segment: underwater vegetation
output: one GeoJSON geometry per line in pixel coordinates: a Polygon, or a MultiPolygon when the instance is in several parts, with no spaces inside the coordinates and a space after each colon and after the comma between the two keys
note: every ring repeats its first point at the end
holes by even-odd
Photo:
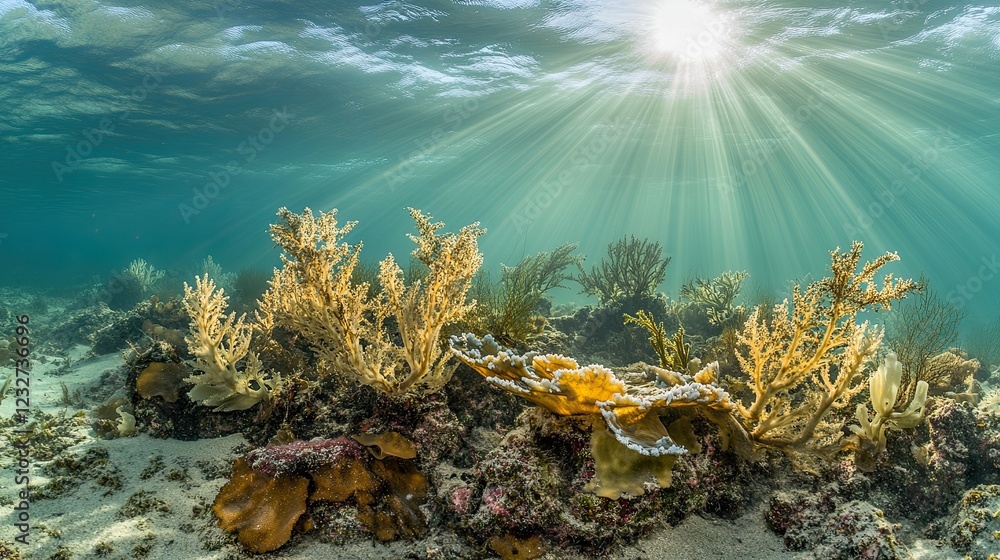
{"type": "Polygon", "coordinates": [[[886,328],[886,345],[894,351],[902,365],[901,390],[898,397],[899,401],[910,400],[919,381],[924,381],[932,387],[946,389],[963,382],[972,371],[961,372],[961,368],[946,366],[941,362],[947,359],[943,354],[958,340],[959,324],[964,316],[963,312],[948,303],[931,288],[927,279],[920,278],[921,289],[918,294],[902,302],[889,317],[886,328]],[[953,372],[960,377],[956,379],[951,378],[953,372]]]}
{"type": "Polygon", "coordinates": [[[194,358],[193,366],[202,373],[184,379],[195,386],[188,393],[189,399],[205,406],[215,407],[214,411],[244,410],[262,402],[269,403],[272,391],[280,388],[282,382],[279,374],[270,375],[265,372],[258,356],[250,351],[252,326],[246,323],[244,314],[238,317],[233,312],[226,315],[227,301],[223,289],[216,290],[214,281],[207,274],[202,278],[196,278],[196,286],[192,288],[185,284],[184,307],[191,318],[191,335],[185,339],[194,358]],[[242,371],[237,369],[237,363],[246,362],[242,371]]]}
{"type": "Polygon", "coordinates": [[[165,275],[164,271],[157,270],[143,259],[139,258],[134,260],[124,269],[107,281],[102,291],[106,296],[108,306],[113,310],[123,310],[130,309],[144,298],[151,294],[155,286],[165,275]]]}
{"type": "Polygon", "coordinates": [[[565,271],[572,265],[580,265],[582,257],[571,253],[577,248],[577,244],[564,244],[551,251],[525,257],[514,267],[502,266],[500,282],[494,285],[488,272],[481,271],[477,276],[471,293],[477,305],[463,323],[467,329],[481,335],[490,334],[496,339],[509,346],[523,345],[541,333],[545,325],[544,312],[551,309],[551,302],[545,299],[547,294],[555,288],[565,288],[564,283],[574,278],[565,271]]]}
{"type": "Polygon", "coordinates": [[[685,331],[683,325],[679,326],[674,336],[669,339],[663,322],[656,322],[652,315],[643,310],[639,310],[635,316],[624,314],[624,324],[635,324],[645,329],[650,335],[648,340],[657,356],[661,368],[682,371],[687,370],[691,362],[691,345],[684,339],[685,331]]]}
{"type": "MultiPolygon", "coordinates": [[[[830,558],[848,558],[877,549],[884,558],[906,557],[891,517],[925,515],[906,511],[904,500],[920,500],[942,515],[975,486],[1000,483],[1000,428],[994,395],[980,396],[973,378],[993,375],[956,349],[949,326],[960,320],[926,285],[882,271],[899,257],[888,252],[865,262],[860,242],[830,252],[828,273],[817,281],[792,287],[787,299],[746,307],[737,300],[746,271],[688,281],[676,303],[656,291],[669,263],[658,243],[626,238],[610,244],[607,257],[586,273],[571,243],[503,268],[496,285],[481,273],[478,223],[450,232],[421,211],[409,209],[415,228],[411,265],[405,271],[391,253],[375,266],[361,261],[362,245],[344,240],[356,223],[339,221],[337,211],[294,213],[282,207],[270,230],[282,260],[256,304],[229,309],[229,290],[239,290],[239,279],[205,263],[178,299],[150,298],[117,315],[107,330],[133,342],[126,353],[125,391],[109,395],[92,423],[105,438],[127,437],[136,432],[187,440],[242,433],[250,445],[231,459],[228,478],[211,505],[214,529],[252,553],[274,552],[306,531],[325,541],[414,539],[448,528],[484,556],[533,557],[557,548],[595,555],[698,511],[736,517],[785,482],[775,472],[800,482],[771,494],[766,520],[791,548],[830,549],[830,558]],[[590,351],[602,331],[632,337],[642,363],[601,365],[600,353],[590,351]],[[601,301],[569,315],[552,317],[546,294],[575,280],[601,301]],[[858,318],[871,309],[891,312],[888,329],[858,318]],[[829,540],[829,532],[852,531],[853,541],[829,540]]],[[[984,529],[957,520],[961,528],[937,527],[938,534],[975,551],[984,529]]]]}
{"type": "Polygon", "coordinates": [[[575,278],[586,294],[598,297],[603,304],[612,301],[621,301],[628,307],[639,306],[647,299],[653,296],[657,287],[663,282],[671,257],[663,258],[662,247],[658,242],[652,242],[647,239],[640,240],[632,236],[608,244],[607,257],[588,271],[578,262],[579,275],[575,278]]]}
{"type": "Polygon", "coordinates": [[[899,258],[897,254],[887,253],[859,267],[862,244],[856,241],[848,252],[831,251],[831,276],[812,283],[803,290],[797,285],[793,288],[791,308],[787,299],[775,306],[770,323],[761,320],[759,308],[752,313],[738,336],[743,349],[738,354],[741,368],[749,377],[754,397],[750,405],[739,405],[739,418],[755,444],[788,452],[817,456],[832,453],[842,446],[842,422],[831,413],[848,406],[865,388],[865,370],[876,355],[883,336],[882,328],[856,322],[857,313],[870,307],[890,309],[894,302],[918,287],[915,282],[886,275],[880,288],[875,277],[884,265],[899,258]]]}

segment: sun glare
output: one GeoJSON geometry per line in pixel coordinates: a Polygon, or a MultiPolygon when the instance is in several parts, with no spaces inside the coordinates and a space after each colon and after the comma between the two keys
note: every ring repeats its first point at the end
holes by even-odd
{"type": "Polygon", "coordinates": [[[697,61],[718,56],[724,48],[730,32],[730,25],[726,17],[712,10],[709,5],[693,0],[658,0],[650,3],[647,26],[648,37],[655,51],[666,54],[681,61],[697,61]]]}

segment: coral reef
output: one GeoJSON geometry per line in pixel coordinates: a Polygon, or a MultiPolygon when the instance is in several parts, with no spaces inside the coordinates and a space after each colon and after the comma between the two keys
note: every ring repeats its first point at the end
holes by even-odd
{"type": "Polygon", "coordinates": [[[923,526],[928,534],[941,537],[945,528],[940,525],[940,520],[961,498],[966,489],[981,484],[1000,484],[1000,418],[979,411],[969,403],[956,401],[945,397],[930,397],[927,402],[924,421],[911,430],[900,432],[888,442],[885,453],[873,471],[860,471],[861,461],[850,478],[854,481],[864,480],[865,490],[852,494],[851,498],[872,500],[879,508],[897,519],[905,519],[923,526]]]}
{"type": "MultiPolygon", "coordinates": [[[[879,351],[880,329],[856,322],[860,311],[886,308],[917,286],[908,280],[874,280],[893,253],[861,265],[861,245],[832,253],[832,276],[795,290],[788,302],[755,310],[737,333],[737,296],[744,272],[688,283],[677,305],[654,293],[669,260],[655,243],[624,239],[611,246],[606,262],[584,274],[602,303],[551,319],[543,294],[567,280],[566,266],[579,263],[570,244],[505,267],[492,323],[481,318],[483,293],[471,288],[481,261],[476,224],[449,235],[416,209],[415,258],[407,270],[390,257],[375,266],[360,263],[361,246],[344,243],[353,224],[337,224],[335,213],[281,212],[271,232],[285,259],[255,314],[252,281],[236,314],[210,275],[186,287],[184,301],[156,296],[119,313],[92,302],[85,313],[52,318],[61,336],[83,341],[97,329],[102,349],[111,351],[126,343],[125,366],[106,370],[83,395],[103,402],[90,418],[35,416],[32,446],[41,462],[62,455],[45,474],[55,481],[39,489],[40,499],[68,494],[74,484],[122,497],[121,517],[177,514],[182,509],[143,488],[120,492],[120,474],[94,457],[66,452],[90,422],[101,437],[116,438],[131,434],[193,439],[243,432],[234,465],[215,453],[202,483],[231,474],[211,509],[204,493],[192,519],[201,524],[203,544],[233,557],[322,541],[339,545],[402,539],[375,550],[383,556],[531,558],[543,555],[606,557],[612,548],[695,513],[731,518],[756,509],[773,493],[766,519],[791,549],[811,549],[816,558],[904,558],[903,538],[938,537],[978,559],[994,542],[995,484],[1000,484],[1000,421],[991,403],[976,407],[976,388],[959,389],[973,368],[988,388],[985,369],[955,350],[931,356],[909,391],[903,359],[879,351]],[[721,353],[725,351],[734,377],[719,382],[721,353]],[[471,325],[488,334],[452,336],[448,348],[441,339],[471,325]],[[958,520],[951,511],[971,487],[958,520]],[[510,349],[530,339],[535,352],[510,349]],[[523,322],[521,331],[497,324],[523,322]]],[[[154,459],[140,478],[166,478],[163,459],[154,459]]],[[[108,447],[141,446],[142,438],[107,443],[108,447]]],[[[169,480],[190,484],[189,474],[177,468],[169,480]]],[[[154,545],[139,543],[131,552],[147,555],[154,545]]],[[[130,552],[116,541],[113,554],[130,552]]]]}
{"type": "Polygon", "coordinates": [[[437,234],[443,223],[433,223],[418,210],[409,209],[420,235],[410,237],[417,245],[411,256],[427,267],[427,275],[421,280],[405,285],[402,271],[391,254],[380,263],[381,297],[373,300],[368,297],[369,285],[351,283],[352,273],[358,262],[361,246],[351,246],[341,241],[354,226],[352,221],[338,228],[335,211],[322,213],[316,218],[308,208],[300,216],[282,208],[278,213],[282,222],[271,226],[271,236],[283,250],[283,268],[277,271],[263,300],[262,313],[273,317],[273,322],[300,334],[330,368],[386,392],[398,395],[408,391],[431,392],[439,390],[452,375],[454,369],[447,365],[450,354],[444,350],[439,339],[442,328],[463,318],[475,305],[466,302],[466,295],[482,262],[476,239],[485,232],[475,224],[465,227],[457,234],[437,234]],[[386,323],[389,318],[394,319],[400,346],[395,343],[386,323]]]}
{"type": "Polygon", "coordinates": [[[869,384],[871,401],[875,414],[870,418],[866,405],[857,404],[856,415],[859,425],[848,427],[856,436],[856,461],[862,470],[873,470],[877,456],[882,454],[886,446],[885,430],[896,429],[914,428],[922,418],[927,397],[928,383],[923,380],[917,381],[916,386],[909,402],[903,402],[901,406],[906,406],[905,410],[897,412],[899,391],[902,386],[903,366],[897,359],[895,354],[889,353],[881,366],[871,374],[869,384]]]}
{"type": "Polygon", "coordinates": [[[811,550],[813,558],[824,560],[901,560],[910,557],[897,535],[899,527],[887,521],[882,511],[865,502],[859,501],[843,501],[827,488],[818,493],[805,491],[780,492],[773,495],[765,516],[772,529],[783,536],[787,547],[794,550],[811,550]]]}
{"type": "Polygon", "coordinates": [[[580,367],[575,360],[557,355],[542,355],[532,352],[519,356],[500,346],[488,335],[482,339],[466,333],[463,337],[452,337],[451,343],[457,357],[492,384],[562,416],[587,416],[603,418],[607,431],[594,429],[592,441],[598,477],[591,486],[601,496],[616,498],[622,493],[633,494],[643,486],[635,481],[637,471],[640,477],[651,475],[661,485],[669,485],[669,472],[675,456],[686,453],[688,449],[674,441],[658,417],[670,408],[693,407],[727,411],[735,409],[727,393],[716,385],[717,366],[710,365],[692,376],[650,366],[648,372],[656,377],[656,382],[628,383],[600,364],[580,367]]]}
{"type": "Polygon", "coordinates": [[[969,560],[1000,560],[1000,514],[1000,485],[981,485],[971,489],[963,496],[957,520],[952,529],[950,540],[957,550],[964,553],[969,560]]]}
{"type": "Polygon", "coordinates": [[[772,321],[763,322],[761,308],[755,309],[738,335],[743,348],[737,355],[741,368],[750,377],[754,400],[749,406],[739,402],[739,415],[754,442],[759,445],[801,455],[824,456],[837,451],[841,445],[843,421],[829,413],[849,406],[852,399],[865,388],[863,370],[875,355],[882,337],[882,330],[866,323],[855,323],[857,313],[870,307],[890,309],[892,301],[903,297],[918,286],[912,281],[886,277],[880,289],[874,278],[881,267],[899,257],[894,253],[886,253],[857,271],[863,245],[856,241],[849,252],[831,251],[831,276],[812,283],[803,291],[795,285],[791,311],[786,300],[774,308],[772,321]]]}
{"type": "Polygon", "coordinates": [[[230,411],[225,414],[205,414],[204,407],[190,399],[188,394],[193,385],[184,381],[193,372],[182,363],[187,354],[167,343],[159,341],[148,341],[124,353],[127,365],[107,380],[117,384],[108,388],[124,387],[109,395],[101,396],[109,401],[95,412],[94,428],[107,437],[117,437],[117,427],[112,424],[119,419],[114,409],[123,404],[130,404],[139,430],[152,436],[188,440],[216,437],[237,432],[256,433],[260,428],[254,421],[259,411],[251,409],[230,411]],[[175,390],[178,398],[170,402],[175,390]]]}
{"type": "Polygon", "coordinates": [[[595,472],[595,457],[591,454],[589,442],[590,423],[586,417],[556,415],[541,408],[533,408],[525,412],[499,445],[479,461],[474,470],[475,480],[451,490],[448,508],[458,515],[457,521],[475,541],[535,537],[555,550],[578,549],[601,557],[614,545],[632,540],[664,523],[676,523],[694,511],[724,511],[729,515],[738,515],[754,490],[753,478],[761,475],[731,453],[723,452],[710,424],[700,420],[695,422],[696,433],[705,441],[703,451],[679,456],[674,466],[675,482],[667,489],[650,483],[642,496],[608,499],[585,491],[595,472]]]}

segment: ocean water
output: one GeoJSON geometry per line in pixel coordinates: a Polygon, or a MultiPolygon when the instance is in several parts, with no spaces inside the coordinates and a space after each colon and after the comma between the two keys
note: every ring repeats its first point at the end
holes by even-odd
{"type": "Polygon", "coordinates": [[[781,293],[789,280],[824,271],[828,250],[862,239],[870,256],[889,249],[901,253],[897,274],[927,276],[978,322],[995,318],[1000,300],[997,217],[1000,213],[1000,6],[929,0],[847,2],[649,1],[275,2],[34,2],[3,0],[0,4],[0,166],[0,255],[6,264],[1,282],[57,286],[106,276],[139,256],[161,269],[182,269],[210,254],[227,269],[277,264],[266,229],[278,207],[338,209],[343,219],[359,221],[353,240],[364,239],[368,259],[408,251],[406,206],[419,207],[454,228],[479,220],[490,232],[481,241],[489,267],[572,241],[595,262],[610,241],[632,234],[660,242],[673,258],[663,289],[669,293],[692,276],[747,269],[757,284],[781,293]]]}
{"type": "MultiPolygon", "coordinates": [[[[281,264],[267,231],[279,208],[337,210],[342,220],[359,222],[347,241],[364,243],[362,259],[372,262],[411,251],[409,206],[430,214],[453,230],[478,221],[488,232],[479,240],[488,271],[569,242],[594,266],[612,242],[630,235],[658,242],[671,260],[660,290],[675,299],[684,282],[747,270],[750,289],[785,296],[790,282],[824,276],[832,249],[863,240],[867,259],[896,250],[902,260],[883,269],[903,278],[925,277],[945,301],[965,312],[964,336],[1000,318],[1000,4],[934,0],[796,1],[786,0],[489,0],[342,2],[311,0],[0,0],[0,292],[19,301],[0,301],[8,325],[29,306],[49,323],[32,332],[33,364],[10,378],[32,374],[32,405],[8,394],[0,438],[4,517],[0,553],[22,532],[15,524],[30,484],[12,474],[23,459],[31,476],[32,557],[103,557],[107,538],[124,558],[153,548],[125,508],[142,491],[169,500],[176,516],[147,511],[159,533],[152,558],[215,558],[236,549],[213,536],[215,521],[205,511],[233,463],[231,451],[278,425],[254,424],[253,411],[220,417],[189,400],[163,407],[162,396],[137,397],[135,373],[156,363],[191,373],[174,355],[154,355],[132,315],[110,313],[82,297],[139,258],[189,284],[208,255],[227,272],[281,264]],[[58,471],[48,460],[103,451],[116,476],[48,485],[58,471]],[[29,415],[41,429],[30,447],[16,434],[29,415]],[[96,481],[119,481],[95,507],[96,481]]],[[[949,396],[935,395],[936,424],[893,436],[890,455],[902,482],[873,476],[871,501],[891,499],[886,523],[906,523],[915,558],[936,558],[951,529],[964,491],[997,480],[997,419],[957,400],[975,400],[955,383],[949,396]],[[923,519],[924,506],[940,519],[923,519]]],[[[477,511],[506,511],[486,501],[488,480],[495,457],[549,457],[550,448],[528,454],[501,440],[520,410],[472,374],[430,399],[456,420],[440,430],[461,440],[465,482],[465,512],[458,493],[437,500],[465,523],[477,511]],[[498,453],[472,447],[454,410],[474,418],[498,453]]],[[[769,486],[736,529],[721,531],[719,519],[677,529],[688,559],[710,555],[693,533],[725,554],[772,560],[793,556],[760,516],[769,486]]],[[[334,437],[393,424],[395,411],[370,395],[356,400],[379,421],[319,417],[291,383],[279,402],[300,438],[334,437]]],[[[455,533],[449,546],[486,555],[488,530],[450,527],[437,510],[434,531],[455,533]]],[[[181,349],[186,322],[171,302],[142,311],[171,325],[143,324],[143,332],[167,332],[181,349]]],[[[591,323],[566,319],[564,347],[586,343],[605,320],[595,311],[591,323]]],[[[361,559],[405,557],[401,548],[374,548],[367,534],[348,543],[361,559]]],[[[290,557],[321,557],[336,547],[297,534],[290,557]]],[[[743,478],[676,476],[680,489],[754,479],[737,468],[743,478]]],[[[351,398],[326,387],[316,409],[344,413],[351,398]]],[[[592,468],[579,466],[559,483],[578,494],[592,468]]],[[[998,374],[983,364],[978,374],[996,407],[998,374]]],[[[570,281],[556,303],[592,304],[570,281]]],[[[430,539],[413,545],[408,557],[433,556],[430,539]]],[[[679,550],[660,542],[621,557],[679,550]]],[[[863,520],[883,518],[865,501],[863,520]]],[[[307,363],[291,351],[279,364],[307,363]]],[[[828,531],[835,540],[853,532],[836,526],[828,531]]],[[[714,461],[723,446],[705,446],[714,461]]],[[[785,474],[777,468],[761,487],[785,474]]],[[[580,435],[568,420],[563,434],[580,435]]]]}

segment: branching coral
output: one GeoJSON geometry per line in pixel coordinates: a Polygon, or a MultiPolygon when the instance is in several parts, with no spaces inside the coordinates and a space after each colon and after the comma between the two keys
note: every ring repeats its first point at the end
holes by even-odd
{"type": "Polygon", "coordinates": [[[450,353],[443,351],[440,336],[443,327],[459,320],[474,308],[474,303],[465,302],[472,280],[482,263],[482,256],[478,249],[477,238],[486,231],[478,228],[478,223],[463,227],[458,234],[437,235],[444,223],[431,223],[429,217],[414,209],[409,209],[420,235],[407,236],[418,246],[411,255],[429,269],[426,277],[405,287],[403,280],[403,272],[395,262],[391,254],[381,262],[380,275],[387,310],[395,317],[403,345],[403,355],[410,372],[397,383],[395,392],[404,392],[415,385],[425,388],[429,393],[440,389],[450,378],[454,368],[445,368],[450,353]]]}
{"type": "Polygon", "coordinates": [[[338,227],[335,210],[315,217],[307,207],[301,216],[283,208],[277,212],[282,222],[271,226],[272,239],[284,250],[282,270],[277,270],[262,303],[264,314],[273,316],[275,323],[300,334],[326,363],[337,371],[390,394],[398,395],[410,391],[434,392],[449,380],[454,368],[446,366],[450,353],[444,350],[439,339],[442,328],[461,319],[475,304],[466,302],[466,295],[482,260],[476,240],[484,231],[474,224],[465,227],[457,234],[437,234],[443,223],[433,223],[418,210],[409,209],[420,235],[408,237],[418,245],[411,255],[428,269],[423,279],[405,283],[402,271],[391,254],[379,264],[380,294],[375,298],[369,297],[370,284],[351,282],[361,247],[343,243],[343,237],[355,226],[354,221],[338,227]],[[391,333],[386,323],[389,318],[394,318],[397,332],[391,333]],[[402,342],[402,347],[393,342],[393,334],[402,342]]]}
{"type": "Polygon", "coordinates": [[[185,338],[190,351],[195,356],[194,367],[204,373],[185,378],[187,382],[194,384],[188,395],[191,400],[206,406],[213,406],[215,411],[245,410],[260,402],[268,403],[272,392],[281,386],[281,377],[277,374],[270,375],[265,373],[258,357],[249,351],[251,340],[251,326],[245,322],[245,314],[238,317],[233,313],[226,315],[227,299],[221,289],[217,291],[214,282],[206,276],[197,280],[193,289],[185,283],[184,307],[191,319],[189,336],[185,338]],[[237,370],[237,363],[245,359],[246,363],[243,371],[237,370]]]}
{"type": "Polygon", "coordinates": [[[903,297],[918,285],[911,280],[894,280],[891,274],[886,276],[880,289],[876,284],[875,277],[881,267],[899,257],[894,253],[887,253],[857,270],[863,244],[855,241],[850,251],[843,253],[838,249],[831,252],[831,276],[810,284],[803,292],[797,285],[793,290],[793,301],[791,311],[787,300],[775,307],[771,323],[761,321],[761,308],[754,311],[737,337],[744,348],[737,354],[741,367],[750,377],[755,398],[749,406],[739,403],[739,415],[751,437],[757,444],[790,452],[824,454],[839,449],[842,422],[830,418],[829,412],[848,406],[852,398],[864,389],[863,374],[866,364],[874,358],[882,337],[882,331],[865,323],[855,324],[856,313],[870,307],[890,309],[892,301],[903,297]]]}
{"type": "Polygon", "coordinates": [[[583,293],[596,296],[604,303],[609,301],[622,300],[636,302],[642,298],[652,296],[659,284],[663,282],[666,268],[672,258],[662,256],[662,248],[658,242],[651,242],[647,239],[641,241],[633,237],[621,239],[608,245],[608,258],[601,261],[600,265],[593,267],[589,273],[578,262],[579,273],[577,280],[583,288],[583,293]]]}
{"type": "Polygon", "coordinates": [[[127,269],[123,270],[123,274],[135,280],[141,287],[144,292],[150,291],[155,283],[164,277],[165,272],[155,270],[153,266],[149,265],[144,259],[139,258],[132,261],[127,269]]]}
{"type": "Polygon", "coordinates": [[[717,364],[711,364],[693,377],[661,368],[650,367],[649,374],[657,378],[656,382],[629,383],[615,375],[611,370],[596,364],[582,367],[573,359],[557,355],[543,355],[533,352],[518,356],[499,345],[488,335],[481,339],[467,333],[461,337],[451,337],[451,343],[457,357],[492,384],[541,406],[558,415],[602,416],[606,428],[595,428],[592,442],[598,471],[611,487],[595,487],[599,495],[616,498],[631,487],[617,479],[623,471],[633,471],[641,465],[643,472],[655,473],[659,483],[665,484],[674,457],[686,453],[685,447],[674,440],[660,421],[659,414],[671,408],[695,407],[727,412],[736,409],[727,392],[716,385],[717,364]],[[663,458],[665,461],[649,461],[641,458],[663,458]]]}
{"type": "MultiPolygon", "coordinates": [[[[898,405],[904,405],[912,398],[918,381],[925,380],[932,386],[939,384],[951,388],[954,384],[950,378],[942,380],[934,378],[941,372],[940,363],[932,363],[936,356],[950,347],[958,339],[958,326],[965,314],[940,296],[929,285],[927,279],[921,278],[920,283],[922,288],[916,296],[903,301],[889,316],[886,327],[886,344],[897,355],[902,367],[902,382],[898,405]]],[[[965,381],[963,375],[957,382],[965,381]]]]}

